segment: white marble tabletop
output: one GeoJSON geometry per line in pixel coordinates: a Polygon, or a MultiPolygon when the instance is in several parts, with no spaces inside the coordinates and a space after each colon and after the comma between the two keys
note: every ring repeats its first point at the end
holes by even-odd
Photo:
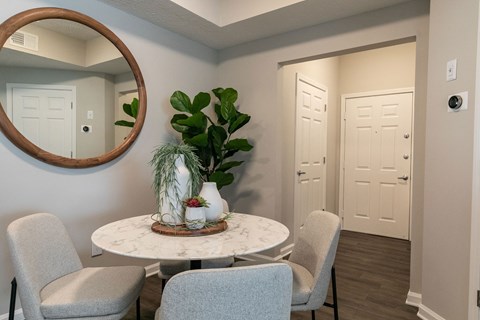
{"type": "Polygon", "coordinates": [[[91,239],[94,244],[104,250],[116,254],[130,257],[163,260],[200,260],[245,255],[269,249],[278,245],[286,240],[290,234],[288,228],[279,222],[263,217],[247,214],[233,213],[231,218],[227,222],[229,227],[225,231],[211,235],[191,237],[182,237],[163,235],[152,231],[151,226],[153,222],[150,215],[139,216],[116,221],[101,227],[93,233],[91,239]]]}

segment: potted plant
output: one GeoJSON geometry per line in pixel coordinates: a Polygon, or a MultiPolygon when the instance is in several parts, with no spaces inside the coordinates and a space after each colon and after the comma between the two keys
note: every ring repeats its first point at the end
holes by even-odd
{"type": "Polygon", "coordinates": [[[202,177],[200,171],[201,165],[193,147],[185,144],[174,144],[168,143],[155,149],[153,153],[153,157],[150,163],[153,168],[154,177],[153,186],[156,194],[159,211],[159,222],[172,225],[183,224],[184,220],[184,214],[183,199],[189,198],[193,194],[198,194],[198,190],[200,186],[202,177]]]}
{"type": "Polygon", "coordinates": [[[205,208],[208,208],[208,203],[203,197],[199,196],[188,198],[183,201],[185,208],[185,224],[188,229],[202,229],[205,225],[206,219],[205,212],[205,208]]]}
{"type": "Polygon", "coordinates": [[[216,183],[218,190],[234,181],[234,175],[228,170],[241,165],[244,161],[235,161],[230,158],[240,151],[247,152],[254,147],[244,138],[233,138],[234,134],[250,121],[250,116],[238,111],[234,105],[239,95],[234,88],[218,88],[212,90],[213,94],[218,100],[214,105],[213,113],[215,117],[208,115],[201,111],[211,104],[211,97],[209,93],[201,92],[194,97],[193,101],[184,93],[180,91],[175,91],[170,98],[170,102],[173,108],[183,113],[174,115],[170,122],[174,129],[182,134],[182,139],[185,144],[193,146],[202,166],[201,171],[205,181],[216,183]]]}

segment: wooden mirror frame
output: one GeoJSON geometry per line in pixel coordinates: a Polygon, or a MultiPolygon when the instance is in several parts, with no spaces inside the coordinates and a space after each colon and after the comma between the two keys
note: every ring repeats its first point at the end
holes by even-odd
{"type": "Polygon", "coordinates": [[[59,19],[70,20],[82,24],[91,28],[105,37],[119,50],[129,65],[134,75],[138,89],[139,109],[135,124],[128,135],[123,142],[112,150],[102,155],[96,157],[76,159],[68,158],[50,153],[40,148],[30,141],[17,130],[6,114],[0,102],[0,129],[11,142],[26,153],[37,159],[52,165],[69,168],[85,168],[100,165],[108,162],[116,158],[122,154],[130,147],[137,137],[143,126],[146,113],[146,92],[143,78],[139,66],[131,53],[125,44],[111,31],[105,26],[92,18],[78,12],[70,10],[58,8],[45,7],[32,9],[16,14],[8,19],[0,25],[0,51],[11,36],[15,32],[22,27],[28,24],[39,20],[52,19],[59,19]]]}

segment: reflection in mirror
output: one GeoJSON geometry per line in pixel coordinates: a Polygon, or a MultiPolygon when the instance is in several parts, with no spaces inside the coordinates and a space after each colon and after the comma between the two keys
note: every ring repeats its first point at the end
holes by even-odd
{"type": "Polygon", "coordinates": [[[56,165],[67,167],[88,167],[108,162],[121,154],[133,143],[143,124],[146,109],[146,97],[143,80],[139,68],[129,50],[113,33],[100,23],[80,13],[58,8],[40,8],[26,11],[15,16],[0,25],[0,73],[0,128],[11,141],[24,151],[40,160],[56,165]],[[123,103],[130,103],[134,97],[139,99],[138,117],[133,128],[114,126],[117,120],[133,120],[123,112],[123,103]]]}
{"type": "Polygon", "coordinates": [[[49,19],[28,24],[15,32],[0,53],[0,99],[8,116],[18,130],[28,139],[44,150],[64,157],[87,158],[99,156],[113,149],[120,144],[129,133],[128,129],[114,126],[114,122],[124,116],[121,107],[126,100],[138,95],[135,80],[128,64],[117,48],[109,41],[93,29],[72,21],[57,19],[49,19]]]}

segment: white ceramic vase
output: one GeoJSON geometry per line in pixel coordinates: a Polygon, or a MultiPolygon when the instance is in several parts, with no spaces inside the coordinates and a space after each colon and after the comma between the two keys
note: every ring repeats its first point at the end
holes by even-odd
{"type": "Polygon", "coordinates": [[[168,197],[166,197],[164,191],[160,189],[160,197],[161,201],[160,206],[160,218],[162,222],[171,225],[178,225],[184,223],[184,208],[182,204],[183,199],[189,198],[191,195],[191,173],[185,165],[183,155],[178,155],[175,161],[176,171],[177,191],[175,190],[175,186],[169,186],[168,193],[168,197]],[[176,196],[178,190],[178,199],[176,196]]]}
{"type": "Polygon", "coordinates": [[[205,208],[203,207],[187,207],[185,211],[185,223],[187,228],[190,229],[200,229],[204,227],[206,219],[205,214],[205,208]]]}
{"type": "Polygon", "coordinates": [[[206,221],[217,221],[221,216],[223,212],[223,201],[219,192],[217,186],[215,182],[204,182],[201,190],[199,195],[205,199],[208,204],[208,208],[205,208],[206,221]]]}

